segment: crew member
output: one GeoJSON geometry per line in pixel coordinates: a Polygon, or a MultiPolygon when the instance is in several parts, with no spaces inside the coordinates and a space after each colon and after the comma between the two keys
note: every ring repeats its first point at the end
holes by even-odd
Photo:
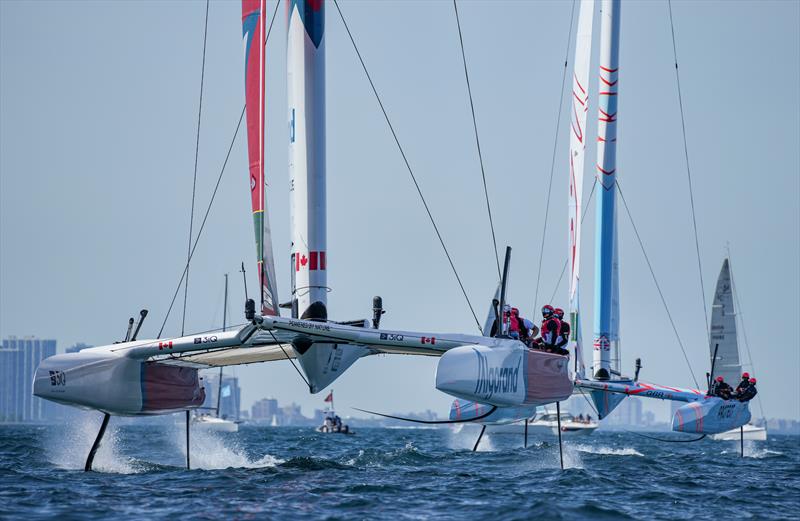
{"type": "Polygon", "coordinates": [[[745,391],[749,386],[749,379],[750,377],[748,372],[744,372],[742,375],[742,379],[735,389],[734,393],[734,397],[740,397],[745,391]]]}
{"type": "Polygon", "coordinates": [[[554,308],[549,304],[542,307],[542,313],[543,319],[541,327],[541,340],[542,346],[546,351],[553,352],[560,333],[561,322],[554,314],[554,308]]]}
{"type": "Polygon", "coordinates": [[[559,320],[560,324],[559,335],[555,345],[555,347],[558,353],[566,356],[569,352],[563,347],[568,344],[571,330],[569,323],[563,320],[564,310],[560,308],[554,308],[554,316],[559,320]]]}
{"type": "Polygon", "coordinates": [[[521,322],[519,318],[519,312],[518,308],[512,307],[509,314],[506,317],[508,321],[509,327],[509,335],[511,338],[519,340],[523,335],[523,328],[521,322]]]}
{"type": "Polygon", "coordinates": [[[730,399],[733,390],[731,386],[725,382],[723,376],[717,376],[715,384],[711,395],[717,396],[725,400],[730,399]]]}
{"type": "Polygon", "coordinates": [[[740,401],[745,402],[752,400],[756,396],[757,392],[756,385],[756,378],[750,378],[748,383],[749,383],[748,387],[744,390],[742,394],[738,395],[737,397],[740,401]]]}

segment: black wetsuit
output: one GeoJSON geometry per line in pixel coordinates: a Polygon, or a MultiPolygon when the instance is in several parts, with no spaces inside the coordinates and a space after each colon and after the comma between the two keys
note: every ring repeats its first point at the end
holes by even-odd
{"type": "Polygon", "coordinates": [[[558,339],[555,346],[559,348],[563,348],[569,341],[570,334],[571,330],[569,323],[561,319],[561,325],[558,339]]]}
{"type": "Polygon", "coordinates": [[[730,385],[723,381],[724,382],[718,382],[715,388],[715,395],[725,400],[731,399],[732,395],[733,389],[730,385]]]}
{"type": "Polygon", "coordinates": [[[751,400],[756,396],[757,392],[756,388],[754,384],[749,384],[747,388],[743,390],[743,392],[737,395],[737,399],[743,402],[746,402],[751,400]]]}
{"type": "Polygon", "coordinates": [[[747,379],[743,379],[736,388],[734,392],[734,397],[739,398],[744,395],[746,391],[750,386],[749,380],[747,379]]]}

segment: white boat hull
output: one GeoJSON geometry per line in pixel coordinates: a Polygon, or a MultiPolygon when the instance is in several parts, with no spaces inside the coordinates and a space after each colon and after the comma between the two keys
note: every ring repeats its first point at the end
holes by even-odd
{"type": "MultiPolygon", "coordinates": [[[[593,423],[588,424],[576,422],[561,422],[562,436],[571,437],[581,437],[591,435],[597,428],[599,424],[593,423]]],[[[558,432],[558,425],[554,422],[540,422],[534,421],[528,424],[528,432],[529,436],[556,436],[558,432]]],[[[524,422],[517,422],[506,424],[488,426],[487,431],[491,434],[503,434],[524,436],[524,422]]]]}
{"type": "Polygon", "coordinates": [[[718,441],[739,441],[743,433],[744,440],[753,441],[766,441],[767,437],[767,433],[766,428],[748,424],[743,426],[742,433],[738,428],[717,434],[712,435],[711,438],[718,441]]]}
{"type": "Polygon", "coordinates": [[[195,419],[191,424],[192,429],[197,429],[212,432],[228,432],[233,433],[238,432],[238,424],[232,421],[211,417],[209,418],[205,418],[195,419]]]}

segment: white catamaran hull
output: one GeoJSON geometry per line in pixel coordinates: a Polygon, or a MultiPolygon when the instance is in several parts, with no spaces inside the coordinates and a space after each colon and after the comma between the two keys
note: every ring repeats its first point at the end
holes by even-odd
{"type": "Polygon", "coordinates": [[[193,419],[192,424],[192,429],[197,429],[212,432],[228,432],[233,433],[238,432],[238,424],[232,421],[220,418],[208,416],[200,416],[193,419]]]}
{"type": "MultiPolygon", "coordinates": [[[[562,422],[561,428],[562,436],[571,437],[583,437],[591,435],[598,427],[598,423],[562,422]]],[[[528,423],[528,436],[556,436],[558,433],[558,427],[556,422],[534,420],[528,423]]],[[[515,423],[489,426],[487,431],[492,434],[497,434],[523,436],[525,431],[524,421],[515,423]]]]}

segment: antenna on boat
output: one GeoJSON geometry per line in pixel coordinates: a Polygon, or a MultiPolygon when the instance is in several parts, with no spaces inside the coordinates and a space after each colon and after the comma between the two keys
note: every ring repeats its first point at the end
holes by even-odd
{"type": "Polygon", "coordinates": [[[242,260],[241,266],[240,273],[241,271],[243,277],[244,289],[246,301],[249,300],[246,281],[246,272],[244,264],[242,260]]]}
{"type": "Polygon", "coordinates": [[[134,322],[134,318],[130,317],[129,319],[127,331],[124,341],[124,342],[128,342],[130,340],[133,326],[134,322]]]}
{"type": "Polygon", "coordinates": [[[141,328],[142,324],[148,313],[148,309],[142,309],[140,312],[140,317],[132,336],[129,341],[135,341],[141,328]]]}

